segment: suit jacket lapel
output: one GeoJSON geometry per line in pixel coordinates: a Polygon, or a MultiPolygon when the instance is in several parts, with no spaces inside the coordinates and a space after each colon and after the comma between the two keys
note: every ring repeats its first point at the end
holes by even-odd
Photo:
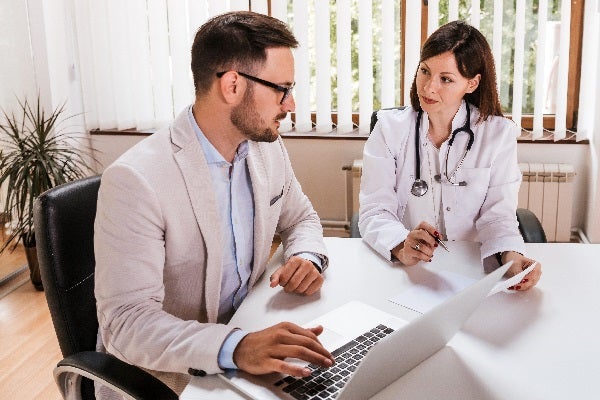
{"type": "Polygon", "coordinates": [[[206,160],[201,146],[189,121],[187,108],[174,122],[171,129],[171,136],[174,147],[174,157],[181,171],[187,189],[194,214],[205,243],[198,243],[198,247],[205,244],[207,257],[206,261],[205,300],[208,322],[217,322],[219,305],[222,273],[222,251],[221,234],[218,224],[219,220],[217,204],[212,187],[212,183],[206,160]]]}
{"type": "Polygon", "coordinates": [[[259,144],[249,140],[249,153],[247,159],[247,163],[252,185],[254,201],[254,237],[253,266],[251,275],[249,281],[249,287],[253,286],[262,273],[264,269],[266,261],[264,256],[266,243],[270,247],[273,238],[266,238],[266,224],[268,220],[269,204],[269,192],[268,171],[266,171],[259,144]]]}

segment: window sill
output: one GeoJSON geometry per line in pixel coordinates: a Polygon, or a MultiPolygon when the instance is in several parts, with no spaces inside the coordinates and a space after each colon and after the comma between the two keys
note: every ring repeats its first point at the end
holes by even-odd
{"type": "MultiPolygon", "coordinates": [[[[361,140],[366,141],[370,135],[364,134],[360,134],[356,128],[353,132],[345,133],[338,133],[335,129],[331,132],[325,133],[318,133],[314,130],[309,132],[295,132],[293,131],[280,133],[284,139],[316,139],[339,140],[361,140]]],[[[518,143],[541,144],[589,144],[589,140],[581,140],[577,141],[574,134],[570,137],[556,141],[553,138],[552,133],[540,139],[533,139],[525,134],[518,138],[518,143]]],[[[115,129],[103,130],[96,129],[89,132],[92,135],[117,136],[148,136],[155,132],[155,129],[143,130],[139,131],[135,129],[119,130],[115,129]]]]}

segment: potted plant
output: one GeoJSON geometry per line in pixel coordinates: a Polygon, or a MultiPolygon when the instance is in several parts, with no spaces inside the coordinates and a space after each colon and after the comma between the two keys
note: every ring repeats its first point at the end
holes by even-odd
{"type": "Polygon", "coordinates": [[[24,247],[30,271],[31,280],[36,289],[43,290],[37,259],[35,236],[33,222],[33,201],[43,192],[55,186],[84,177],[91,171],[87,159],[91,161],[89,147],[80,143],[64,123],[74,116],[64,116],[64,104],[47,114],[42,107],[38,95],[36,103],[32,104],[27,99],[17,101],[19,105],[17,114],[3,111],[0,117],[0,186],[4,186],[6,193],[4,200],[4,214],[10,217],[10,230],[4,243],[0,248],[0,254],[7,249],[14,250],[21,241],[24,247]]]}

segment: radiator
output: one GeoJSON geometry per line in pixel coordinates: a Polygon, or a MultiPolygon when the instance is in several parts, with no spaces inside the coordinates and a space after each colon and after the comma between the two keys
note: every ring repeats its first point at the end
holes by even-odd
{"type": "Polygon", "coordinates": [[[346,171],[346,185],[347,189],[346,194],[347,221],[350,222],[353,214],[359,212],[359,199],[360,183],[362,172],[362,159],[355,159],[352,164],[343,166],[342,169],[346,171]]]}
{"type": "MultiPolygon", "coordinates": [[[[553,242],[569,242],[571,238],[571,228],[573,193],[574,187],[573,183],[575,174],[574,167],[570,164],[538,163],[520,163],[519,166],[523,175],[523,179],[518,196],[518,207],[531,210],[541,222],[548,241],[553,242]]],[[[350,165],[345,165],[342,169],[346,171],[347,195],[347,211],[349,221],[353,214],[358,212],[359,202],[358,196],[360,188],[360,182],[362,171],[362,159],[357,159],[350,165]]]]}
{"type": "Polygon", "coordinates": [[[553,242],[569,242],[571,237],[571,230],[573,195],[574,187],[573,183],[575,174],[573,165],[569,164],[543,163],[520,163],[519,166],[523,175],[523,180],[519,192],[518,207],[528,209],[534,213],[541,222],[548,241],[553,242]]]}

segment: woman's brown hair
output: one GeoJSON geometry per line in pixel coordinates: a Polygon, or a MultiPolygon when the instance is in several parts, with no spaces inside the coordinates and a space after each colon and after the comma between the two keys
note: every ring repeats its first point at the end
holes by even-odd
{"type": "MultiPolygon", "coordinates": [[[[490,116],[503,116],[498,94],[495,68],[493,56],[489,45],[486,39],[480,31],[463,21],[454,21],[446,24],[437,29],[425,42],[421,51],[419,64],[435,56],[448,52],[453,53],[457,63],[457,68],[463,77],[470,79],[480,74],[481,78],[478,86],[475,91],[464,96],[465,100],[479,109],[480,116],[478,122],[484,121],[490,116]]],[[[421,109],[416,86],[416,72],[410,91],[411,106],[417,111],[421,109]]]]}

